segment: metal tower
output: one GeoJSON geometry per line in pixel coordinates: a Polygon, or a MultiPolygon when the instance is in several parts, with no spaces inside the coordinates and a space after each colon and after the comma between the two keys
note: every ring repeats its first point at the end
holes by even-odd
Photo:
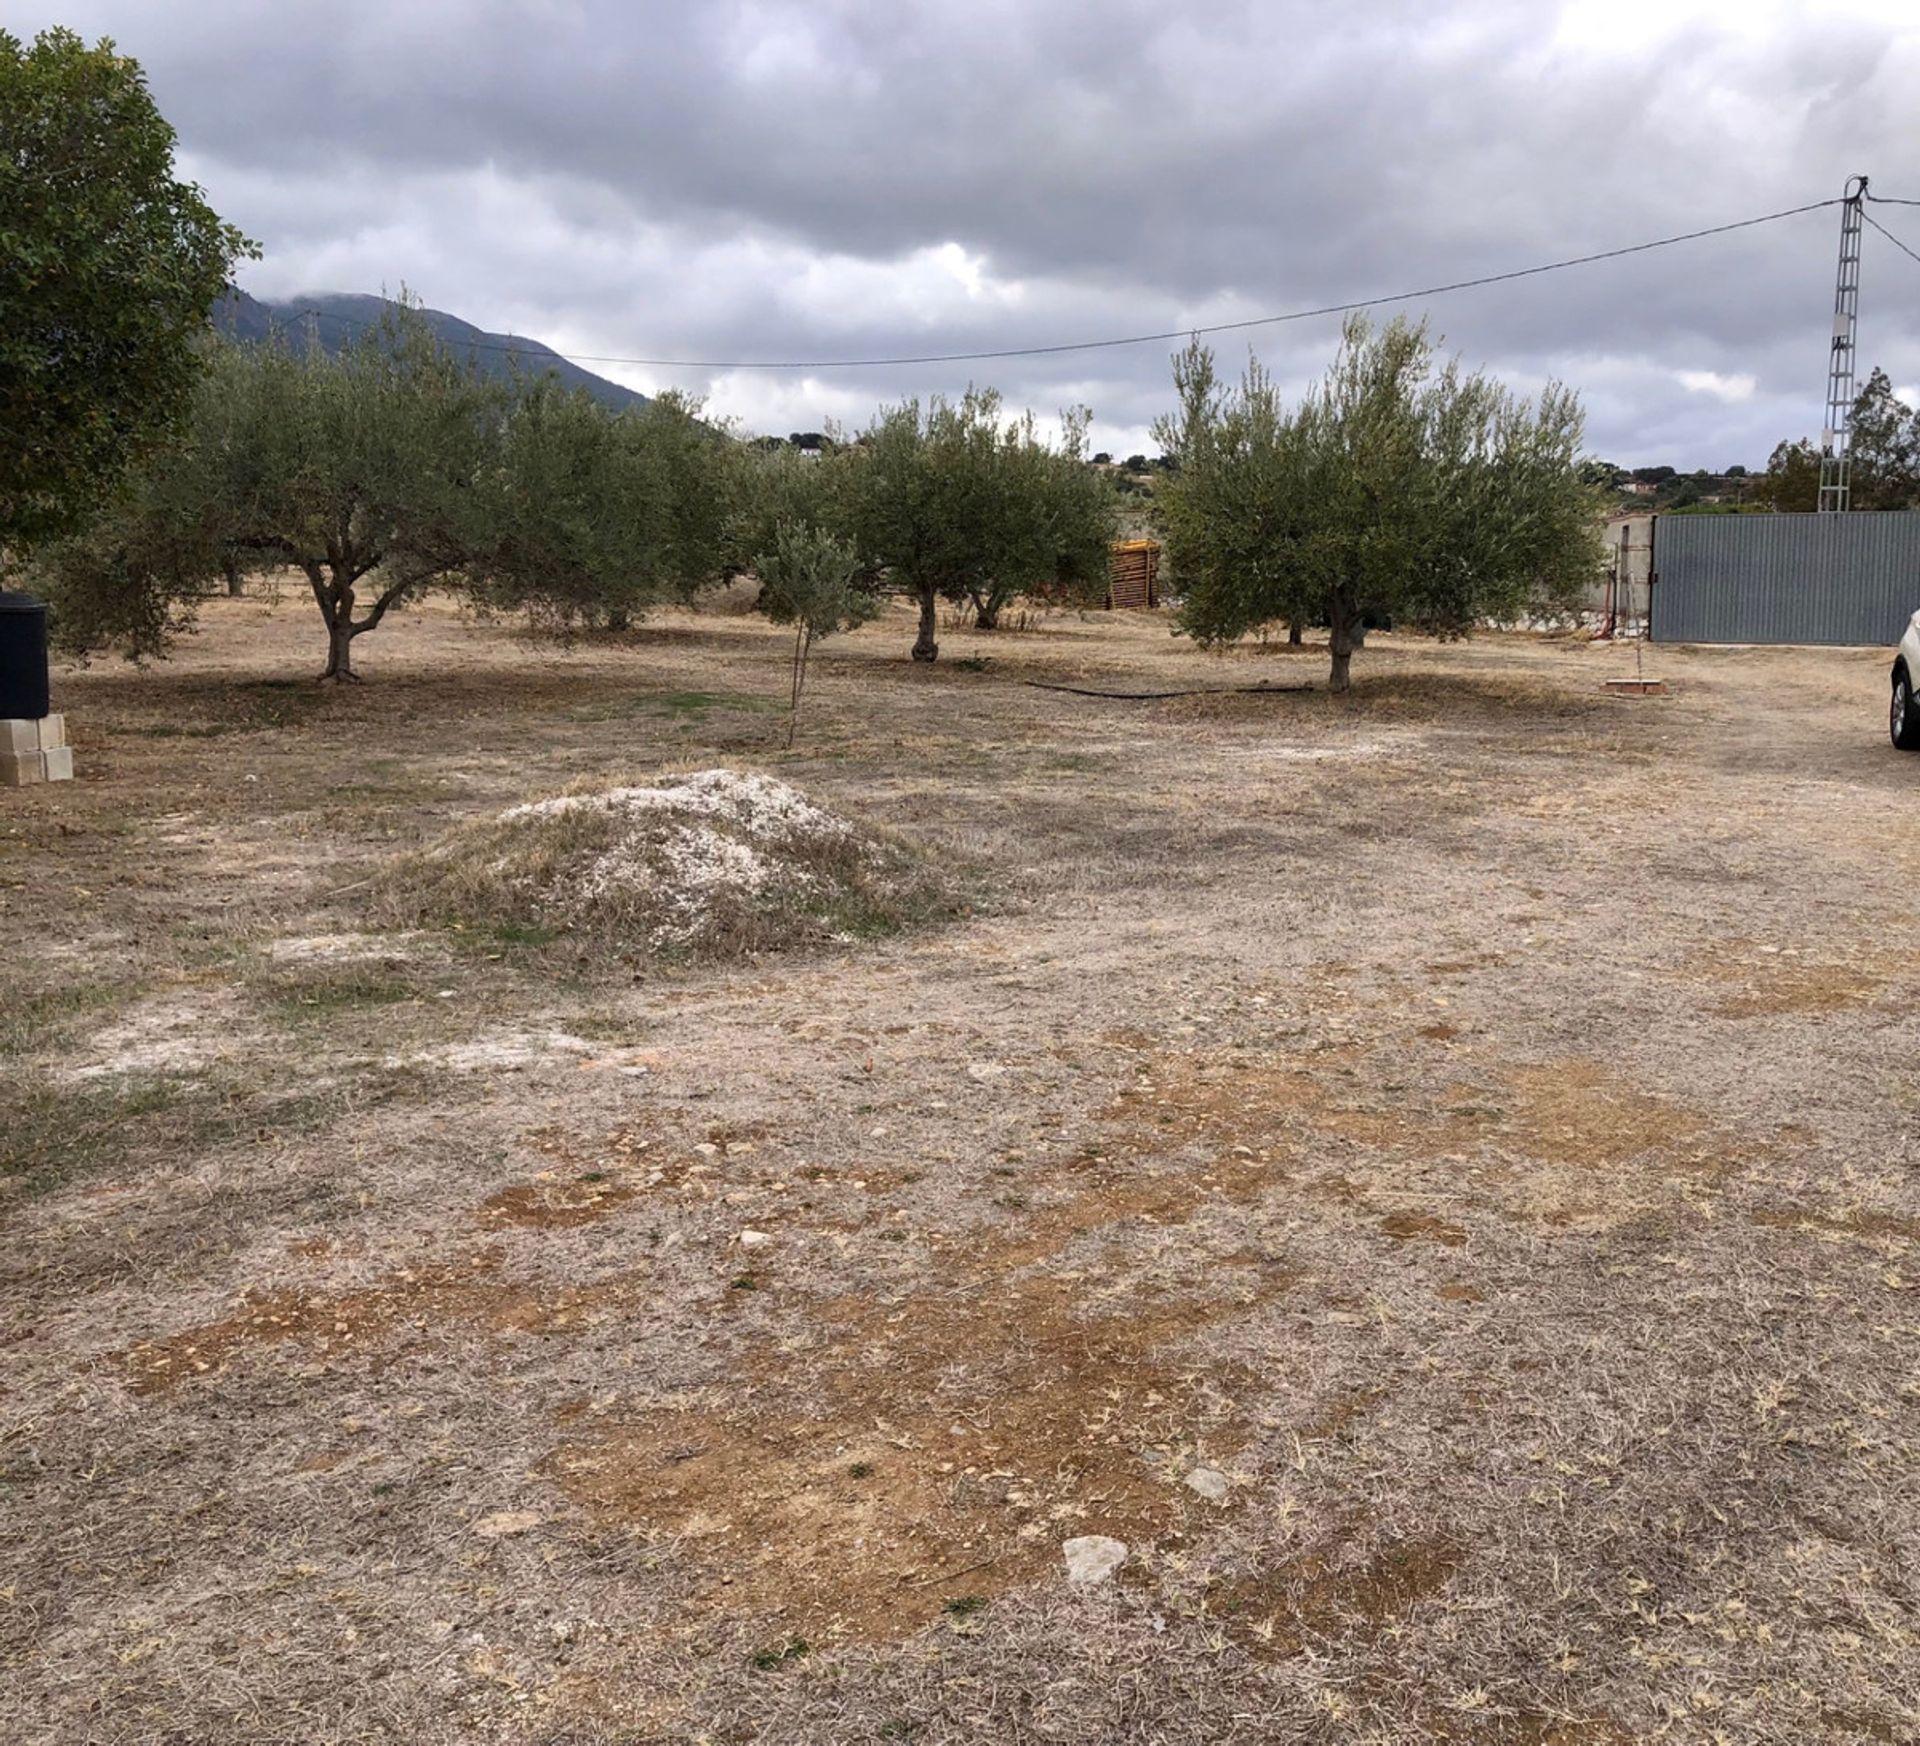
{"type": "Polygon", "coordinates": [[[1849,472],[1852,412],[1855,396],[1857,316],[1864,201],[1869,178],[1859,174],[1848,180],[1842,204],[1842,225],[1829,363],[1825,424],[1823,429],[1818,507],[1819,511],[1846,511],[1849,507],[1849,472]]]}

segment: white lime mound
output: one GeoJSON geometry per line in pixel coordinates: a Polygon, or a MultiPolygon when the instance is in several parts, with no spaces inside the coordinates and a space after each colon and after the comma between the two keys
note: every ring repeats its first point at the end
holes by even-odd
{"type": "Polygon", "coordinates": [[[384,880],[389,896],[410,920],[596,936],[626,950],[673,957],[730,958],[894,932],[932,916],[942,905],[924,866],[903,845],[821,808],[790,785],[764,774],[712,769],[644,785],[563,794],[517,806],[454,831],[439,844],[401,859],[384,880]]]}

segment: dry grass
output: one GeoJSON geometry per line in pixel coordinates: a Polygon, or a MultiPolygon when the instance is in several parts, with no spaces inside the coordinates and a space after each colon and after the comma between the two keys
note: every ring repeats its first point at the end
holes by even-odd
{"type": "Polygon", "coordinates": [[[1788,1743],[1919,1738],[1920,1224],[1910,999],[1920,844],[1907,833],[1920,767],[1883,749],[1877,654],[1648,650],[1668,697],[1603,698],[1629,652],[1524,638],[1368,647],[1355,692],[1103,703],[1021,681],[1163,690],[1319,675],[1322,652],[1199,655],[1150,617],[1056,615],[1018,639],[949,632],[940,667],[913,668],[898,615],[828,647],[800,751],[778,749],[781,640],[749,618],[691,614],[556,652],[433,608],[381,631],[353,694],[301,686],[311,628],[289,604],[218,601],[178,662],[61,676],[83,779],[7,798],[0,830],[7,1181],[0,1283],[0,1737],[37,1742],[1161,1742],[1788,1743]],[[870,928],[784,907],[727,921],[720,963],[649,948],[658,912],[573,913],[549,901],[622,839],[597,813],[522,842],[502,812],[714,765],[775,775],[868,842],[903,845],[870,928]],[[925,866],[964,866],[987,911],[914,934],[925,866]],[[1088,1532],[1129,1543],[1115,1582],[1070,1591],[1058,1545],[1088,1532]],[[1227,1476],[1221,1502],[1186,1484],[1197,1467],[1227,1476]]]}

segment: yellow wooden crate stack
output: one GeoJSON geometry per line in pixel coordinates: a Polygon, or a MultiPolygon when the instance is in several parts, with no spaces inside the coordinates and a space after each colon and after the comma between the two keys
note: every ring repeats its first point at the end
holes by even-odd
{"type": "Polygon", "coordinates": [[[1158,575],[1160,543],[1149,538],[1116,542],[1112,549],[1109,588],[1105,605],[1110,609],[1134,609],[1155,607],[1159,604],[1158,575]]]}

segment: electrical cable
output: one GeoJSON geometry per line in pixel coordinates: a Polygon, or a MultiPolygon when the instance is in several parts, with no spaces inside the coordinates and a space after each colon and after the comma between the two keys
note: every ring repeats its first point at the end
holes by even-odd
{"type": "MultiPolygon", "coordinates": [[[[1242,320],[1094,340],[986,350],[884,357],[775,361],[718,361],[559,353],[543,346],[539,351],[493,341],[448,341],[449,349],[492,350],[516,355],[560,357],[572,362],[721,371],[801,371],[883,368],[1048,356],[1168,342],[1342,314],[1529,278],[1747,229],[1841,204],[1840,198],[1830,198],[1771,213],[1640,243],[1522,268],[1405,291],[1242,320]]],[[[308,316],[363,328],[377,324],[310,307],[295,314],[294,319],[308,316]]]]}
{"type": "Polygon", "coordinates": [[[1866,222],[1909,257],[1920,263],[1920,255],[1870,215],[1863,212],[1861,215],[1866,222]]]}

